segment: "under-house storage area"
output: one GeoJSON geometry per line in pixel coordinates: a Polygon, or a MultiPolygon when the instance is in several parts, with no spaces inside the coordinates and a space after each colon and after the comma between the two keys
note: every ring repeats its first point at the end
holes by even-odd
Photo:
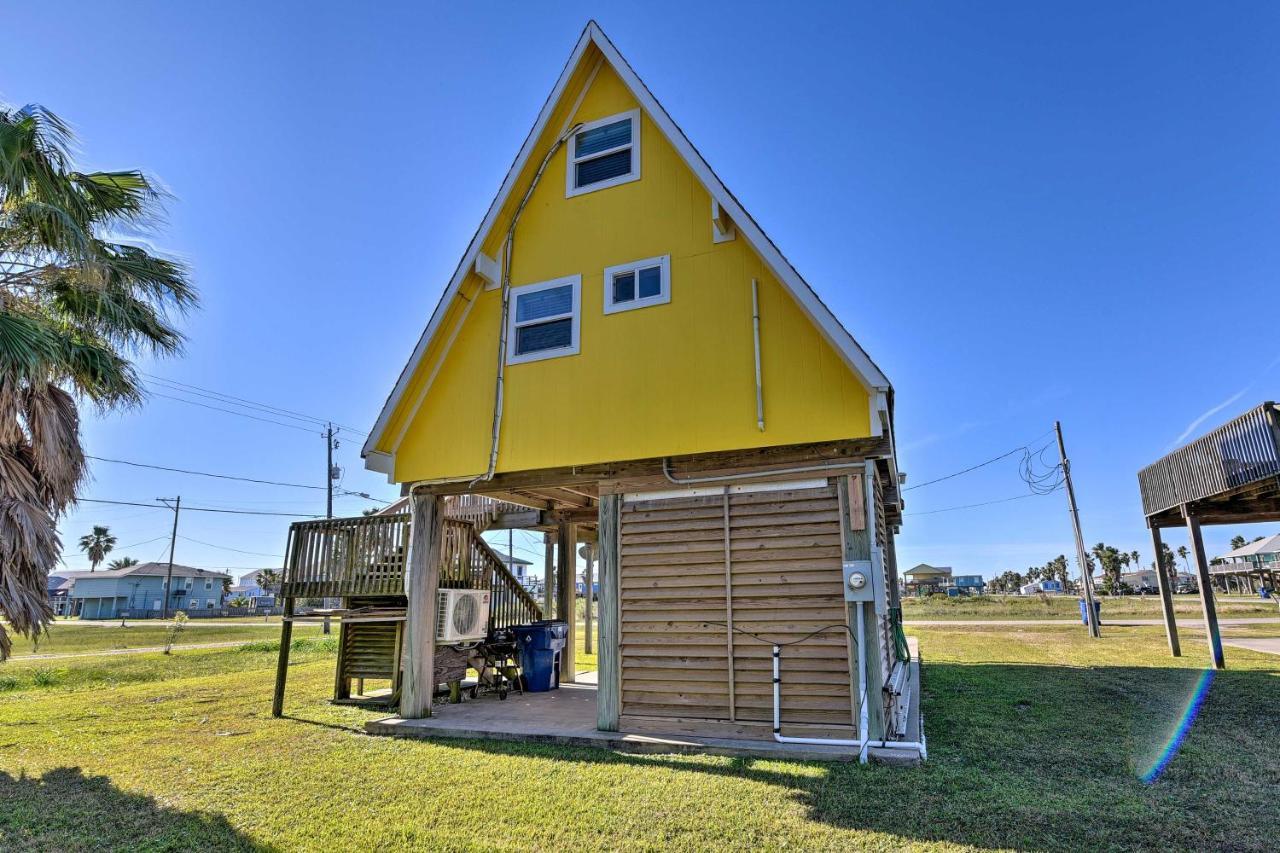
{"type": "Polygon", "coordinates": [[[771,738],[773,714],[772,645],[785,643],[780,683],[780,718],[786,734],[846,738],[855,736],[856,680],[847,606],[843,595],[841,509],[836,485],[825,480],[712,489],[716,493],[679,497],[661,494],[628,496],[622,503],[620,533],[621,671],[621,728],[634,731],[687,732],[711,736],[771,738]]]}

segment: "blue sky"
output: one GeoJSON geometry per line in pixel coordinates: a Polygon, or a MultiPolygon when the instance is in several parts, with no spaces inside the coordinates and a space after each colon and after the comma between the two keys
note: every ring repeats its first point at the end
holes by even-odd
{"type": "MultiPolygon", "coordinates": [[[[144,167],[173,190],[168,227],[155,243],[191,262],[204,302],[185,327],[191,339],[185,358],[143,367],[150,373],[368,429],[587,18],[594,16],[738,197],[895,382],[901,465],[918,484],[1038,439],[1060,418],[1072,453],[1085,537],[1151,556],[1134,473],[1177,442],[1278,394],[1271,323],[1277,308],[1280,118],[1280,9],[1270,4],[769,4],[699,9],[690,4],[378,4],[45,4],[6,4],[0,36],[0,101],[45,104],[78,127],[86,167],[144,167]]],[[[1062,493],[953,512],[933,511],[1025,494],[1014,459],[910,493],[899,556],[990,575],[1073,552],[1062,493]]],[[[316,485],[324,483],[323,442],[316,432],[261,423],[155,397],[142,410],[86,419],[85,442],[92,455],[316,485]]],[[[143,501],[180,494],[188,505],[323,513],[323,494],[96,464],[88,496],[143,501]]],[[[209,568],[278,565],[288,518],[195,513],[184,516],[176,560],[209,568]]],[[[150,509],[83,504],[63,525],[65,551],[93,523],[108,523],[128,554],[147,561],[167,553],[168,514],[150,509]]],[[[358,434],[341,434],[344,487],[390,498],[396,491],[360,467],[358,434]]],[[[1207,528],[1208,549],[1219,553],[1232,534],[1258,529],[1207,528]]],[[[344,497],[337,511],[351,515],[369,503],[344,497]]]]}

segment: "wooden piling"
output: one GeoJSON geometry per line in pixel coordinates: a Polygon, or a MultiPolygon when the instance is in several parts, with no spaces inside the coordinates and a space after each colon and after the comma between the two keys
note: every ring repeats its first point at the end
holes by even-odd
{"type": "Polygon", "coordinates": [[[439,498],[432,494],[412,494],[411,499],[411,527],[405,574],[407,608],[403,639],[403,674],[400,699],[400,716],[407,719],[430,716],[435,685],[434,666],[436,612],[444,518],[439,498]]]}

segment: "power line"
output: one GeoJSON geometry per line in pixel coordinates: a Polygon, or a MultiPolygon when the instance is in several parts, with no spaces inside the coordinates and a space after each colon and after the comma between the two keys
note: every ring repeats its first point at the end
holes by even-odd
{"type": "MultiPolygon", "coordinates": [[[[86,454],[86,458],[97,461],[176,473],[283,487],[288,487],[323,491],[327,487],[305,484],[301,484],[252,478],[232,475],[163,466],[126,460],[106,458],[86,454]]],[[[386,503],[390,502],[380,499],[374,498],[366,493],[357,492],[349,490],[339,490],[343,496],[358,497],[377,502],[386,503]]]]}
{"type": "Polygon", "coordinates": [[[313,435],[313,430],[298,425],[261,417],[242,412],[210,405],[199,402],[157,392],[153,390],[152,395],[207,409],[226,413],[305,432],[313,435]]]}
{"type": "Polygon", "coordinates": [[[972,504],[948,507],[930,511],[912,512],[904,512],[903,515],[922,515],[935,514],[981,507],[1010,502],[1034,497],[1043,496],[1039,493],[1029,493],[1001,499],[972,504]]]}
{"type": "Polygon", "coordinates": [[[255,556],[273,557],[283,559],[284,555],[250,551],[238,549],[206,542],[179,534],[178,538],[191,542],[222,550],[243,554],[255,556]]]}
{"type": "MultiPolygon", "coordinates": [[[[140,371],[141,375],[186,393],[190,393],[207,398],[252,408],[281,416],[314,423],[318,426],[325,426],[330,420],[228,394],[205,387],[166,378],[140,371]]],[[[365,432],[333,421],[335,426],[359,435],[368,436],[365,432]]]]}
{"type": "MultiPolygon", "coordinates": [[[[314,514],[291,513],[236,509],[222,509],[203,507],[183,507],[184,511],[188,511],[265,516],[278,516],[298,518],[320,518],[321,516],[314,514]]],[[[88,498],[81,497],[76,501],[116,505],[147,507],[157,509],[171,509],[162,505],[157,505],[138,502],[88,498]]]]}
{"type": "Polygon", "coordinates": [[[325,490],[323,486],[310,485],[260,479],[170,467],[124,460],[99,457],[86,454],[86,458],[97,461],[184,474],[276,486],[320,490],[325,490]]]}
{"type": "Polygon", "coordinates": [[[1026,444],[1016,447],[998,456],[944,476],[904,488],[900,491],[904,492],[945,481],[979,469],[1009,457],[1021,451],[1024,455],[1024,463],[1026,463],[1026,457],[1034,453],[1041,453],[1053,443],[1048,443],[1036,450],[1032,450],[1030,446],[1054,430],[1050,429],[1036,437],[1026,444]]]}
{"type": "Polygon", "coordinates": [[[956,472],[922,483],[907,487],[901,490],[904,492],[930,485],[954,478],[981,468],[1004,459],[1017,453],[1027,451],[1026,446],[1020,446],[991,459],[985,461],[956,472]]]}
{"type": "MultiPolygon", "coordinates": [[[[113,551],[117,550],[121,551],[147,544],[164,539],[168,539],[168,535],[162,535],[151,539],[140,542],[122,546],[112,546],[113,551]]],[[[60,555],[61,558],[83,556],[85,552],[81,551],[77,552],[70,552],[60,555]]]]}

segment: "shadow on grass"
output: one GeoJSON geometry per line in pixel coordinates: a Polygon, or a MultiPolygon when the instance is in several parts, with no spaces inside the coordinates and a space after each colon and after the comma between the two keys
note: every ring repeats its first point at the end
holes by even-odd
{"type": "Polygon", "coordinates": [[[1227,671],[1219,673],[1181,750],[1153,785],[1140,780],[1169,743],[1199,680],[1200,670],[1172,668],[925,664],[923,709],[931,759],[923,768],[907,769],[840,763],[820,765],[824,772],[787,761],[628,755],[599,750],[493,741],[435,741],[498,755],[534,755],[570,761],[664,768],[783,786],[806,808],[810,819],[841,828],[872,830],[905,840],[952,842],[976,847],[1036,850],[1126,848],[1272,850],[1280,831],[1280,811],[1273,800],[1280,784],[1280,741],[1275,736],[1276,709],[1280,707],[1280,671],[1227,671]]]}
{"type": "Polygon", "coordinates": [[[162,805],[150,797],[121,791],[106,777],[85,776],[79,767],[65,767],[47,771],[42,777],[13,776],[0,771],[0,851],[76,851],[80,850],[177,851],[195,850],[256,851],[273,849],[254,842],[234,829],[223,817],[214,814],[183,811],[162,805]]]}

